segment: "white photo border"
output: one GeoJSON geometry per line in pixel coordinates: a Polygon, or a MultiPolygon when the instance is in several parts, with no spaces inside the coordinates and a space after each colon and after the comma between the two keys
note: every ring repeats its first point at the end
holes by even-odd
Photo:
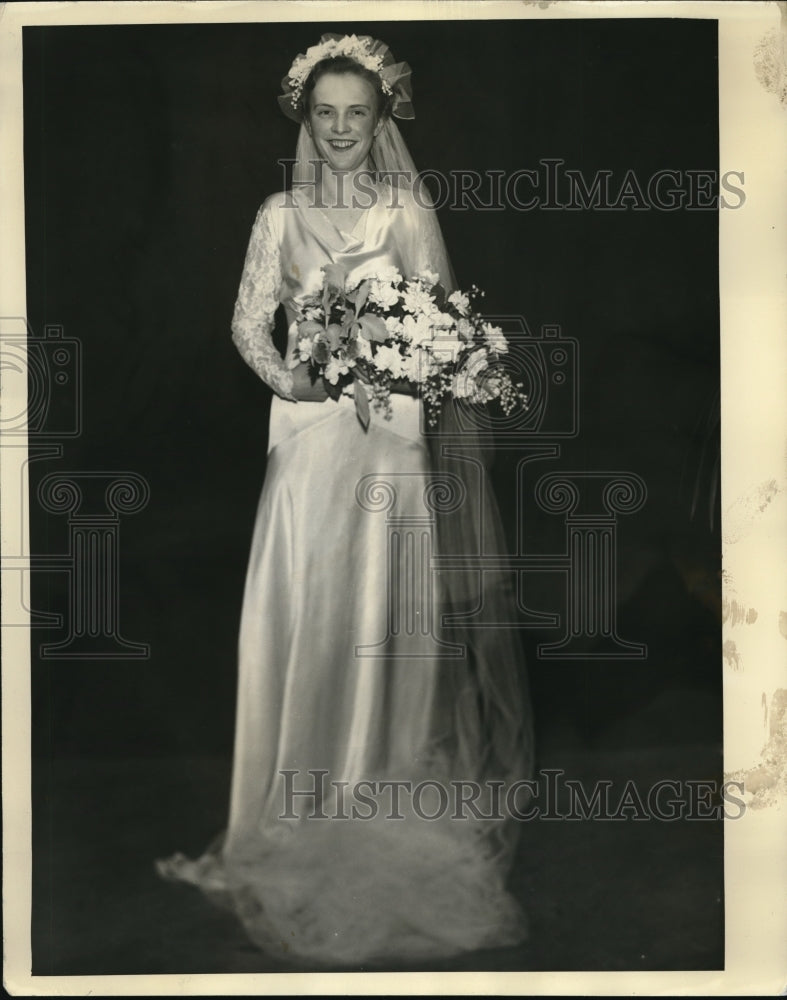
{"type": "MultiPolygon", "coordinates": [[[[378,4],[366,2],[153,2],[16,3],[4,5],[0,26],[0,218],[0,309],[3,316],[26,316],[24,249],[25,245],[22,122],[22,29],[23,25],[332,21],[620,18],[693,18],[719,21],[720,171],[744,171],[747,203],[740,211],[720,212],[720,246],[723,552],[725,569],[734,565],[737,590],[749,605],[787,608],[787,515],[786,435],[787,429],[787,285],[787,145],[783,140],[787,107],[756,73],[756,54],[770,51],[786,93],[787,16],[784,4],[739,2],[534,2],[442,3],[438,0],[378,4]],[[751,504],[763,482],[775,482],[775,498],[763,512],[751,504]]],[[[92,976],[31,976],[30,649],[26,629],[4,629],[2,675],[5,988],[13,995],[141,995],[340,994],[659,995],[777,995],[787,985],[787,835],[787,805],[782,801],[725,825],[726,966],[724,971],[279,974],[92,976]]],[[[749,669],[741,673],[724,666],[724,740],[726,773],[753,766],[766,740],[759,707],[761,698],[787,686],[787,638],[772,619],[764,615],[747,633],[749,669]]],[[[12,537],[21,498],[9,485],[10,465],[2,462],[3,553],[27,551],[26,540],[12,537]]],[[[8,408],[21,413],[27,401],[5,397],[8,408]]]]}

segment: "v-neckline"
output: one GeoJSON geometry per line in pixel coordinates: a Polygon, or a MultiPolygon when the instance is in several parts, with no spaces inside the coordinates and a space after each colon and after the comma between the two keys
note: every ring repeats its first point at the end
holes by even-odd
{"type": "MultiPolygon", "coordinates": [[[[332,227],[336,229],[340,234],[350,239],[354,238],[360,223],[366,219],[369,209],[364,209],[359,213],[358,217],[350,230],[344,229],[331,220],[330,215],[322,209],[317,209],[320,213],[332,227]]],[[[363,228],[365,229],[365,224],[363,228]]]]}
{"type": "Polygon", "coordinates": [[[366,236],[369,215],[377,202],[377,197],[370,207],[363,210],[350,231],[339,227],[323,210],[309,203],[308,195],[305,198],[300,188],[295,188],[293,192],[296,204],[303,218],[312,229],[322,234],[323,238],[336,249],[340,251],[347,251],[362,245],[366,236]]]}

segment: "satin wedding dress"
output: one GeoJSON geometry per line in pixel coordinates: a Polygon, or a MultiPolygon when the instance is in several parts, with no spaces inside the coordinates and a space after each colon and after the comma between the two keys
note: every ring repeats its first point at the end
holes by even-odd
{"type": "MultiPolygon", "coordinates": [[[[367,432],[358,421],[353,401],[294,402],[287,360],[294,351],[298,303],[322,284],[321,267],[330,262],[344,265],[351,278],[391,265],[407,276],[426,266],[451,281],[432,211],[418,206],[411,194],[382,187],[351,233],[338,228],[298,189],[268,198],[254,223],[233,321],[234,340],[245,359],[273,389],[267,468],[252,540],[240,629],[237,717],[229,819],[225,833],[195,862],[180,855],[158,863],[161,875],[197,885],[214,901],[235,911],[253,941],[270,953],[323,965],[394,964],[519,943],[526,936],[524,915],[504,884],[518,832],[512,819],[476,819],[472,809],[457,810],[456,782],[514,782],[530,775],[533,739],[521,656],[514,632],[442,625],[443,611],[469,611],[480,600],[480,574],[430,570],[429,559],[439,552],[440,477],[422,432],[421,402],[410,395],[393,395],[391,421],[374,410],[367,432]],[[282,304],[291,327],[284,361],[271,341],[274,312],[282,304]]],[[[458,492],[491,499],[481,461],[453,464],[466,471],[458,492]]],[[[510,597],[503,584],[483,592],[494,616],[510,597]]],[[[476,809],[488,800],[486,784],[476,809]]]]}

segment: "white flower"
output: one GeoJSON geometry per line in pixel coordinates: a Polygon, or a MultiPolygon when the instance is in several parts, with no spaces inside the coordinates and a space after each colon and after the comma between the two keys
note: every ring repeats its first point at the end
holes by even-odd
{"type": "Polygon", "coordinates": [[[437,306],[434,300],[427,290],[418,285],[411,284],[403,294],[403,304],[405,309],[413,314],[420,313],[430,315],[437,311],[437,306]]]}
{"type": "Polygon", "coordinates": [[[465,344],[455,335],[444,333],[439,333],[435,337],[432,345],[434,354],[442,364],[446,364],[456,362],[458,356],[465,344]]]}
{"type": "Polygon", "coordinates": [[[467,370],[475,375],[484,370],[488,367],[489,361],[486,351],[481,347],[471,353],[468,358],[466,364],[467,370]]]}
{"type": "Polygon", "coordinates": [[[431,341],[433,334],[433,330],[430,317],[422,314],[416,317],[409,315],[404,317],[402,321],[402,335],[415,346],[417,346],[427,341],[431,341]]]}
{"type": "Polygon", "coordinates": [[[448,297],[448,302],[453,305],[462,316],[466,316],[470,307],[470,303],[468,295],[465,293],[457,290],[451,293],[448,297]]]}
{"type": "Polygon", "coordinates": [[[374,277],[377,281],[393,284],[399,284],[403,281],[403,277],[397,268],[393,265],[388,265],[379,269],[375,272],[374,277]]]}
{"type": "MultiPolygon", "coordinates": [[[[379,54],[371,54],[370,49],[372,40],[365,36],[360,38],[354,34],[336,39],[328,39],[308,48],[305,54],[297,56],[290,68],[287,78],[293,90],[293,97],[299,98],[306,78],[316,63],[325,58],[341,55],[347,55],[363,66],[379,75],[383,65],[383,56],[379,54]]],[[[390,83],[381,77],[382,88],[387,93],[393,92],[390,83]]]]}
{"type": "Polygon", "coordinates": [[[485,322],[483,329],[486,342],[490,349],[497,354],[507,353],[508,349],[508,344],[501,328],[485,322]]]}
{"type": "Polygon", "coordinates": [[[468,367],[464,367],[453,377],[451,389],[452,395],[458,398],[469,398],[475,403],[487,403],[500,395],[500,385],[498,379],[490,378],[479,379],[478,377],[486,364],[474,370],[468,367]]]}
{"type": "Polygon", "coordinates": [[[358,336],[354,342],[357,353],[357,356],[371,361],[372,355],[371,342],[362,336],[358,336]]]}
{"type": "Polygon", "coordinates": [[[324,370],[324,375],[328,382],[333,385],[337,385],[340,375],[347,374],[349,370],[346,360],[332,356],[327,363],[324,370]]]}
{"type": "Polygon", "coordinates": [[[448,330],[454,328],[454,319],[450,314],[438,311],[436,314],[431,317],[431,321],[434,327],[438,329],[448,330]]]}
{"type": "Polygon", "coordinates": [[[457,331],[460,337],[461,337],[467,341],[472,341],[474,334],[474,326],[468,319],[462,318],[457,322],[457,331]]]}
{"type": "Polygon", "coordinates": [[[364,280],[369,281],[369,290],[368,294],[369,300],[385,308],[389,308],[397,304],[399,298],[396,286],[403,281],[403,276],[393,264],[379,268],[368,267],[360,270],[354,280],[354,287],[358,287],[364,280]]]}
{"type": "Polygon", "coordinates": [[[303,337],[298,341],[297,348],[301,363],[308,361],[311,357],[312,347],[312,340],[308,337],[303,337]]]}
{"type": "Polygon", "coordinates": [[[403,280],[402,276],[398,270],[394,265],[388,265],[381,267],[376,267],[369,263],[367,266],[362,266],[355,274],[353,282],[355,288],[365,280],[393,283],[399,283],[403,280]]]}
{"type": "Polygon", "coordinates": [[[381,371],[389,371],[395,379],[402,375],[402,363],[403,359],[397,347],[392,347],[385,345],[379,345],[374,357],[374,365],[381,371]]]}
{"type": "Polygon", "coordinates": [[[398,303],[399,299],[399,294],[395,286],[391,283],[381,280],[372,280],[369,291],[369,300],[379,305],[384,308],[389,309],[398,303]]]}
{"type": "Polygon", "coordinates": [[[403,334],[403,326],[401,321],[397,317],[389,315],[389,316],[384,317],[385,326],[392,337],[397,337],[403,334]]]}
{"type": "Polygon", "coordinates": [[[452,395],[457,398],[472,398],[475,396],[476,388],[475,382],[471,375],[464,371],[454,374],[452,381],[451,390],[452,395]]]}
{"type": "Polygon", "coordinates": [[[419,384],[425,382],[432,373],[436,371],[438,367],[427,351],[420,347],[415,347],[410,355],[409,355],[402,360],[401,371],[402,376],[410,380],[419,384]]]}
{"type": "Polygon", "coordinates": [[[415,276],[417,280],[421,281],[430,288],[438,284],[439,282],[439,275],[426,267],[418,272],[415,276]]]}

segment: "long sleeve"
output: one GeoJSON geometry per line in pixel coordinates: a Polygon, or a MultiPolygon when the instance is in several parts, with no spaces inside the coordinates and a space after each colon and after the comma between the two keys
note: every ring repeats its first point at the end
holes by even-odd
{"type": "Polygon", "coordinates": [[[292,391],[293,379],[272,339],[275,312],[279,304],[281,277],[279,246],[273,223],[271,207],[267,201],[259,210],[252,229],[232,321],[232,339],[244,359],[255,372],[282,398],[295,401],[292,391]]]}

